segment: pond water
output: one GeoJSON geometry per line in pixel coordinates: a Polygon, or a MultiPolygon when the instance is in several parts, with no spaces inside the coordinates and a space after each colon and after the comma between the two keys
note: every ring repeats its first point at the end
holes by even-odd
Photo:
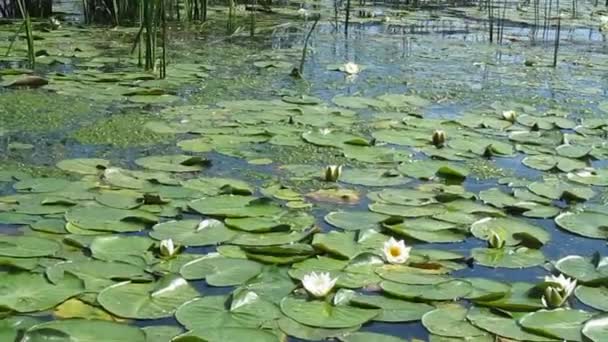
{"type": "MultiPolygon", "coordinates": [[[[26,42],[21,38],[0,61],[0,261],[4,273],[0,279],[0,335],[3,341],[234,341],[248,338],[257,341],[336,339],[342,341],[494,341],[496,336],[521,341],[607,341],[608,324],[601,314],[608,309],[606,246],[608,159],[607,49],[595,6],[581,2],[576,18],[563,15],[557,66],[552,68],[556,26],[534,26],[531,7],[508,8],[500,38],[490,40],[486,10],[477,6],[407,9],[381,5],[356,8],[346,36],[343,12],[334,18],[334,3],[277,6],[272,14],[257,12],[255,34],[250,34],[251,13],[238,6],[236,33],[226,35],[225,7],[213,6],[209,24],[170,22],[166,79],[138,67],[137,48],[131,51],[137,27],[94,27],[66,21],[58,28],[35,22],[36,68],[28,71],[26,42]],[[315,296],[314,285],[303,284],[311,274],[327,273],[336,282],[328,294],[315,296]],[[292,77],[315,13],[323,14],[310,39],[301,78],[292,77]],[[578,281],[575,290],[551,277],[552,273],[578,281]],[[27,83],[41,80],[27,75],[43,77],[46,84],[34,87],[27,83]],[[358,16],[373,9],[375,17],[358,16]]],[[[0,50],[8,48],[19,22],[0,25],[0,50]]],[[[55,9],[79,20],[79,3],[66,1],[55,9]]]]}

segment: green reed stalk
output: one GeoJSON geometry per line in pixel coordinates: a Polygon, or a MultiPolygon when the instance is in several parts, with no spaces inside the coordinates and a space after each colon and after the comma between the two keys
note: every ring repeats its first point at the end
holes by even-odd
{"type": "Polygon", "coordinates": [[[32,28],[31,20],[25,4],[24,0],[17,0],[17,3],[21,12],[23,18],[27,41],[28,49],[28,60],[30,68],[35,68],[35,55],[34,42],[32,28]]]}

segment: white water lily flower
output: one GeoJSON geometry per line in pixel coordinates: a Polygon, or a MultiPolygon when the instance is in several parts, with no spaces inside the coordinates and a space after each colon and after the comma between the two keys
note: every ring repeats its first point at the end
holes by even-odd
{"type": "Polygon", "coordinates": [[[300,8],[299,10],[298,8],[298,13],[301,17],[305,17],[305,18],[309,16],[309,12],[308,10],[304,8],[300,8]]]}
{"type": "Polygon", "coordinates": [[[165,239],[160,242],[160,252],[162,256],[169,257],[173,256],[177,251],[177,250],[172,239],[165,239]]]}
{"type": "Polygon", "coordinates": [[[389,263],[394,264],[402,264],[406,262],[409,258],[411,247],[406,247],[403,240],[396,241],[392,236],[389,240],[384,243],[383,251],[385,258],[389,263]]]}
{"type": "Polygon", "coordinates": [[[344,72],[351,75],[356,74],[357,74],[361,71],[360,67],[356,64],[352,62],[347,62],[349,63],[344,64],[341,69],[344,72]]]}
{"type": "Polygon", "coordinates": [[[541,300],[543,305],[548,308],[555,308],[563,306],[574,291],[576,287],[577,283],[576,279],[565,277],[562,273],[558,276],[553,276],[553,275],[544,277],[545,283],[549,283],[549,286],[546,287],[545,292],[541,300]]]}
{"type": "Polygon", "coordinates": [[[333,288],[337,282],[338,278],[332,279],[329,273],[326,272],[317,274],[316,272],[312,272],[305,275],[302,279],[302,284],[306,290],[308,292],[315,297],[320,298],[325,297],[333,288]]]}
{"type": "Polygon", "coordinates": [[[512,110],[507,110],[509,111],[503,111],[502,113],[502,117],[506,120],[513,123],[516,120],[517,114],[516,112],[512,110]]]}

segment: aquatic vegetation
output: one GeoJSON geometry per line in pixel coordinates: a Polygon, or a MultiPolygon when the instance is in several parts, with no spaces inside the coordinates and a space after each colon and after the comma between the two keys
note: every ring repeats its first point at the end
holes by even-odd
{"type": "MultiPolygon", "coordinates": [[[[24,70],[26,45],[17,40],[10,55],[1,58],[3,88],[0,94],[0,150],[4,151],[0,174],[0,260],[5,270],[0,279],[0,305],[8,310],[2,319],[8,339],[44,339],[99,340],[99,332],[117,341],[226,340],[280,341],[284,340],[399,341],[410,339],[469,341],[517,340],[521,341],[606,340],[608,262],[601,252],[606,240],[607,130],[602,71],[607,68],[600,41],[580,43],[580,28],[572,28],[556,69],[539,68],[550,64],[546,44],[521,40],[540,36],[524,27],[513,29],[503,19],[534,23],[532,11],[495,10],[494,46],[486,43],[486,28],[455,13],[486,19],[489,7],[426,11],[389,9],[380,14],[364,5],[349,8],[350,37],[345,38],[323,17],[312,36],[309,19],[328,8],[306,8],[302,26],[300,7],[261,4],[207,7],[206,1],[181,2],[185,20],[206,20],[205,24],[178,22],[175,1],[146,7],[157,18],[142,24],[143,32],[132,26],[106,30],[78,27],[67,22],[36,30],[36,70],[24,70]],[[166,57],[162,78],[137,68],[137,48],[129,55],[131,44],[141,38],[152,54],[145,56],[149,69],[166,57]],[[306,47],[306,80],[292,79],[287,72],[299,61],[303,41],[306,47]]],[[[123,24],[140,13],[120,0],[107,8],[113,22],[123,24]]],[[[578,8],[577,19],[561,18],[564,26],[588,27],[578,8]]],[[[0,45],[13,34],[0,28],[0,45]]],[[[339,25],[344,9],[336,10],[339,25]]]]}

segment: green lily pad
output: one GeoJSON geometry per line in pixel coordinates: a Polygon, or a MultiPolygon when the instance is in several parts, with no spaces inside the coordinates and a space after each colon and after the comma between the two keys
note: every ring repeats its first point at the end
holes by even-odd
{"type": "Polygon", "coordinates": [[[394,296],[407,299],[418,300],[436,301],[443,300],[455,300],[467,296],[472,290],[472,286],[469,282],[461,280],[450,280],[434,284],[419,285],[402,284],[390,281],[385,281],[380,284],[380,287],[386,292],[394,296]]]}
{"type": "Polygon", "coordinates": [[[313,341],[322,340],[333,337],[337,337],[345,334],[351,332],[358,330],[361,326],[356,326],[348,328],[336,329],[327,329],[307,326],[299,323],[294,320],[287,317],[284,317],[278,320],[278,327],[286,334],[293,337],[305,340],[313,341]]]}
{"type": "Polygon", "coordinates": [[[605,315],[601,315],[593,318],[587,321],[584,325],[582,330],[582,334],[587,338],[593,342],[600,342],[605,341],[608,336],[608,320],[605,315]]]}
{"type": "Polygon", "coordinates": [[[375,295],[357,295],[350,299],[350,304],[356,306],[367,308],[381,309],[380,314],[373,319],[374,321],[387,322],[407,322],[420,320],[424,314],[434,309],[434,307],[423,303],[415,303],[383,296],[375,295]]]}
{"type": "Polygon", "coordinates": [[[402,185],[407,183],[411,180],[389,170],[367,169],[345,169],[338,181],[351,184],[369,186],[382,187],[402,185]]]}
{"type": "Polygon", "coordinates": [[[119,317],[137,319],[157,319],[172,316],[180,305],[199,296],[199,293],[182,278],[174,276],[167,276],[154,283],[141,283],[123,282],[109,287],[100,292],[97,298],[100,305],[109,312],[119,317]]]}
{"type": "Polygon", "coordinates": [[[167,156],[153,156],[140,158],[135,160],[135,163],[147,169],[170,172],[195,172],[200,171],[211,163],[208,160],[197,157],[182,155],[169,155],[167,156]]]}
{"type": "Polygon", "coordinates": [[[101,320],[77,319],[70,319],[68,320],[59,320],[42,323],[31,327],[26,333],[25,339],[35,341],[59,341],[82,342],[98,341],[127,342],[146,342],[146,336],[142,330],[134,326],[101,320]]]}
{"type": "Polygon", "coordinates": [[[104,170],[108,167],[110,163],[108,160],[95,158],[80,158],[78,159],[71,159],[63,160],[57,163],[57,167],[65,171],[86,175],[95,175],[104,170]]]}
{"type": "Polygon", "coordinates": [[[179,307],[175,315],[177,321],[189,329],[208,329],[217,328],[240,327],[256,328],[267,322],[273,321],[281,316],[279,308],[274,304],[263,299],[258,296],[245,294],[243,300],[239,301],[232,300],[232,304],[227,306],[228,296],[209,296],[192,300],[179,307]]]}
{"type": "Polygon", "coordinates": [[[22,313],[42,311],[52,308],[70,298],[78,295],[84,291],[84,287],[79,279],[73,276],[67,276],[59,282],[55,284],[48,282],[44,276],[40,274],[18,273],[11,274],[7,273],[0,278],[0,306],[7,309],[22,313]]]}
{"type": "Polygon", "coordinates": [[[591,307],[605,312],[608,311],[608,288],[601,286],[597,287],[593,287],[582,285],[580,285],[576,288],[575,293],[576,297],[583,303],[591,307]]]}
{"type": "Polygon", "coordinates": [[[130,210],[111,208],[103,206],[91,206],[89,207],[77,207],[68,211],[65,215],[66,221],[80,228],[88,230],[112,232],[130,232],[139,231],[145,228],[147,224],[155,223],[159,220],[156,216],[141,210],[130,210]]]}
{"type": "Polygon", "coordinates": [[[496,335],[519,341],[526,341],[545,342],[553,340],[553,339],[531,333],[526,331],[519,325],[515,319],[499,312],[495,312],[487,308],[472,307],[467,314],[467,320],[477,327],[496,335]]]}
{"type": "Polygon", "coordinates": [[[490,301],[477,301],[478,304],[504,310],[515,311],[534,311],[543,308],[541,301],[541,297],[542,293],[536,293],[537,288],[535,284],[520,282],[511,283],[511,290],[505,297],[490,301]]]}
{"type": "Polygon", "coordinates": [[[541,264],[546,260],[543,254],[540,250],[524,247],[507,247],[503,248],[473,248],[470,253],[477,263],[490,267],[521,268],[537,266],[541,264]]]}
{"type": "Polygon", "coordinates": [[[195,329],[178,338],[173,340],[176,342],[213,342],[238,341],[247,340],[253,342],[279,342],[279,338],[270,331],[254,328],[232,327],[224,327],[222,328],[217,328],[195,329]]]}
{"type": "Polygon", "coordinates": [[[25,258],[29,257],[50,256],[56,253],[60,250],[61,246],[60,244],[52,240],[45,239],[31,236],[20,236],[4,235],[0,237],[0,256],[19,257],[25,258]]]}
{"type": "Polygon", "coordinates": [[[422,318],[422,324],[428,331],[436,335],[451,337],[466,338],[484,335],[484,332],[470,323],[466,320],[467,310],[465,308],[455,304],[443,306],[438,308],[425,314],[422,318]]]}
{"type": "Polygon", "coordinates": [[[188,206],[195,211],[205,215],[227,217],[248,217],[275,216],[281,213],[282,209],[267,198],[258,198],[247,196],[221,195],[220,196],[204,198],[190,202],[188,206]]]}
{"type": "Polygon", "coordinates": [[[555,218],[556,224],[561,228],[578,235],[591,238],[600,239],[604,239],[608,238],[608,216],[600,213],[581,211],[583,212],[566,212],[559,215],[555,218]]]}
{"type": "Polygon", "coordinates": [[[192,261],[187,263],[180,268],[180,273],[184,278],[189,280],[198,279],[205,279],[208,284],[212,286],[230,286],[239,285],[258,275],[262,270],[262,265],[254,261],[243,259],[236,259],[226,258],[215,255],[210,255],[192,261]]]}
{"type": "Polygon", "coordinates": [[[138,264],[140,264],[145,253],[149,250],[154,241],[144,236],[131,236],[109,235],[96,237],[91,243],[89,247],[94,258],[101,260],[128,262],[138,264]]]}
{"type": "Polygon", "coordinates": [[[541,335],[562,340],[573,341],[582,341],[581,330],[584,322],[594,316],[590,313],[579,310],[565,309],[556,309],[554,310],[541,310],[534,312],[528,314],[519,319],[519,324],[526,330],[541,335]]]}
{"type": "Polygon", "coordinates": [[[228,241],[235,237],[237,233],[229,229],[220,221],[212,219],[207,219],[203,221],[193,220],[167,221],[153,226],[153,231],[148,235],[157,240],[172,239],[175,244],[186,246],[202,246],[213,245],[228,241]]]}
{"type": "Polygon", "coordinates": [[[406,340],[393,336],[379,333],[367,332],[357,332],[353,333],[350,333],[343,336],[338,337],[338,340],[344,342],[365,342],[369,341],[380,342],[405,342],[406,340]]]}
{"type": "Polygon", "coordinates": [[[380,310],[374,309],[365,309],[342,305],[335,306],[323,301],[315,300],[309,301],[292,297],[286,297],[281,302],[281,310],[285,315],[302,324],[322,328],[347,328],[360,325],[376,317],[380,312],[380,310]]]}
{"type": "Polygon", "coordinates": [[[510,218],[487,218],[477,221],[471,225],[471,233],[477,238],[488,241],[494,233],[503,238],[507,246],[511,246],[523,243],[531,243],[535,246],[544,245],[550,240],[550,234],[541,227],[536,226],[523,221],[510,218]]]}
{"type": "Polygon", "coordinates": [[[555,267],[564,274],[577,280],[581,283],[588,284],[597,284],[605,282],[608,278],[608,264],[606,264],[608,259],[597,256],[590,258],[574,255],[570,255],[559,260],[555,263],[555,267]]]}

